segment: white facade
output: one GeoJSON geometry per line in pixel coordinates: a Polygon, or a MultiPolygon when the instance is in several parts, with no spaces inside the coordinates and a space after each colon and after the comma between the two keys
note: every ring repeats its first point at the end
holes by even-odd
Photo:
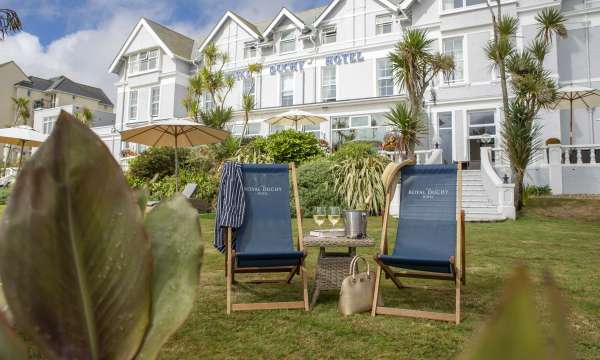
{"type": "MultiPolygon", "coordinates": [[[[407,27],[426,28],[438,51],[453,55],[458,69],[451,83],[438,80],[431,92],[426,93],[425,108],[429,116],[429,136],[423,139],[422,148],[431,149],[437,143],[443,151],[444,162],[479,162],[482,141],[501,148],[501,92],[498,79],[483,49],[492,36],[491,17],[484,0],[424,0],[420,1],[334,0],[325,7],[294,13],[284,8],[266,22],[252,23],[229,11],[219,22],[207,38],[194,42],[188,57],[176,55],[174,49],[182,44],[168,44],[142,18],[110,69],[121,77],[117,85],[117,129],[152,120],[151,88],[160,88],[158,117],[185,116],[181,102],[186,93],[187,79],[196,69],[194,62],[201,58],[201,50],[211,42],[231,57],[224,69],[236,77],[236,84],[227,98],[227,104],[235,109],[232,132],[240,132],[243,115],[240,110],[246,67],[251,63],[261,63],[264,69],[255,79],[256,110],[251,113],[249,135],[266,135],[278,129],[267,124],[264,120],[295,107],[326,117],[329,121],[317,127],[305,128],[334,145],[347,138],[381,140],[388,129],[383,115],[396,103],[405,99],[391,78],[386,58],[407,27]],[[155,51],[159,54],[152,70],[128,72],[128,67],[137,52],[155,51]]],[[[503,2],[503,13],[517,16],[519,20],[518,46],[526,47],[536,34],[535,15],[545,7],[560,7],[567,20],[568,38],[555,41],[545,65],[561,85],[578,84],[594,87],[600,86],[600,64],[596,61],[600,47],[600,2],[584,0],[516,0],[503,2]]],[[[574,125],[574,145],[600,145],[600,110],[591,111],[577,110],[574,125]]],[[[568,144],[568,112],[550,111],[542,114],[539,120],[543,127],[543,141],[554,136],[568,144]]]]}

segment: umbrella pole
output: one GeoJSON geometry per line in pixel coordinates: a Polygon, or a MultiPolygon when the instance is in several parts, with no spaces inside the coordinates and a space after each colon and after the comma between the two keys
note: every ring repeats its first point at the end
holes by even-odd
{"type": "Polygon", "coordinates": [[[17,174],[20,171],[22,162],[24,147],[24,145],[25,141],[22,141],[20,152],[20,155],[19,160],[17,174]]]}
{"type": "Polygon", "coordinates": [[[178,192],[179,183],[179,179],[178,168],[179,167],[178,160],[178,137],[179,136],[175,135],[175,169],[176,187],[176,192],[178,192]]]}
{"type": "Polygon", "coordinates": [[[572,145],[573,145],[573,99],[574,98],[570,97],[570,115],[569,134],[569,144],[572,145]]]}

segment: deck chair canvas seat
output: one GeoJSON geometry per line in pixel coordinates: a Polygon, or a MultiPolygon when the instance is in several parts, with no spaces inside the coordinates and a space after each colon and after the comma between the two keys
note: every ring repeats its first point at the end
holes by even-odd
{"type": "Polygon", "coordinates": [[[418,317],[456,322],[460,323],[460,286],[464,279],[464,214],[461,209],[461,184],[460,165],[414,165],[410,162],[404,162],[398,169],[400,177],[400,210],[395,247],[390,255],[387,250],[387,228],[390,204],[395,186],[387,191],[380,253],[374,258],[378,265],[376,281],[375,299],[379,294],[379,288],[382,270],[400,289],[407,286],[398,281],[398,277],[443,280],[455,282],[456,302],[455,312],[448,314],[405,309],[387,308],[373,304],[372,315],[381,314],[418,317]],[[391,269],[401,269],[399,273],[391,269]]]}
{"type": "MultiPolygon", "coordinates": [[[[308,310],[308,295],[307,282],[304,266],[305,253],[302,246],[302,227],[297,194],[296,171],[293,164],[242,164],[242,180],[244,189],[245,209],[243,225],[235,232],[235,245],[232,229],[228,229],[226,249],[227,261],[227,313],[237,310],[273,309],[288,308],[308,310]],[[231,297],[232,286],[235,273],[267,273],[269,272],[282,272],[288,274],[281,282],[289,283],[295,274],[299,274],[303,283],[303,301],[243,304],[233,304],[231,297]],[[294,244],[289,206],[290,202],[290,170],[292,174],[292,184],[297,212],[297,223],[299,236],[296,248],[294,244]]],[[[263,282],[273,282],[271,279],[263,282]]],[[[253,281],[254,284],[262,281],[253,281]]]]}

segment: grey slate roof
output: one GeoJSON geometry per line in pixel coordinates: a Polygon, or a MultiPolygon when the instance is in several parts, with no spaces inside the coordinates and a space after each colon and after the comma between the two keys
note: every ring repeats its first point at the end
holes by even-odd
{"type": "Polygon", "coordinates": [[[182,58],[187,59],[191,59],[192,50],[194,45],[194,40],[186,36],[168,28],[162,25],[147,18],[144,18],[148,24],[156,34],[174,54],[182,58]]]}
{"type": "Polygon", "coordinates": [[[102,89],[75,82],[64,76],[61,76],[49,79],[45,79],[33,76],[28,76],[29,80],[20,81],[15,85],[42,91],[53,91],[53,90],[86,97],[98,100],[102,103],[109,105],[113,105],[102,89]]]}

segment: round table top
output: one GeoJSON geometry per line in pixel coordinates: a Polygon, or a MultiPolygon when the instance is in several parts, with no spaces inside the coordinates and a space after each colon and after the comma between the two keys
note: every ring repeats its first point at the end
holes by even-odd
{"type": "Polygon", "coordinates": [[[309,247],[371,247],[375,245],[374,239],[368,237],[364,238],[357,239],[344,237],[324,237],[310,236],[308,235],[303,238],[303,242],[304,246],[309,247]]]}

